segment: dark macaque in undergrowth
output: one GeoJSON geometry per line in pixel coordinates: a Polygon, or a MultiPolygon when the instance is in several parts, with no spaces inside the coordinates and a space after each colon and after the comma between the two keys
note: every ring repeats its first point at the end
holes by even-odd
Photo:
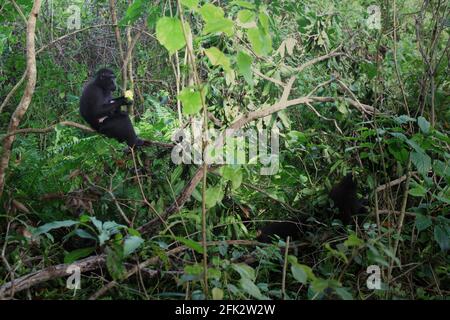
{"type": "MultiPolygon", "coordinates": [[[[333,200],[334,206],[338,208],[339,216],[345,225],[351,223],[351,219],[353,215],[367,213],[366,205],[367,207],[367,199],[358,199],[357,194],[357,183],[352,174],[350,173],[334,186],[328,196],[333,200]]],[[[289,236],[291,240],[297,240],[301,239],[302,234],[299,223],[294,221],[285,221],[281,222],[273,222],[266,225],[259,230],[257,239],[259,242],[270,243],[277,236],[284,240],[289,236]]]]}
{"type": "Polygon", "coordinates": [[[352,173],[349,173],[337,184],[331,189],[329,196],[333,200],[334,206],[338,208],[340,218],[345,225],[351,223],[352,216],[359,214],[364,214],[368,212],[365,207],[367,204],[367,199],[358,199],[357,194],[357,187],[358,189],[357,181],[353,177],[352,173]]]}
{"type": "Polygon", "coordinates": [[[260,229],[258,233],[257,241],[265,243],[269,243],[278,236],[281,239],[286,241],[286,237],[290,237],[290,241],[299,240],[301,237],[301,231],[299,223],[294,221],[281,221],[279,222],[273,222],[266,225],[260,229]]]}
{"type": "Polygon", "coordinates": [[[115,76],[112,70],[108,69],[100,69],[97,73],[95,78],[85,86],[80,101],[80,114],[93,129],[102,134],[110,138],[114,138],[120,142],[126,142],[129,147],[140,146],[144,145],[144,141],[138,138],[136,134],[130,119],[126,112],[121,111],[121,106],[131,104],[125,97],[112,98],[112,94],[116,89],[115,76]]]}

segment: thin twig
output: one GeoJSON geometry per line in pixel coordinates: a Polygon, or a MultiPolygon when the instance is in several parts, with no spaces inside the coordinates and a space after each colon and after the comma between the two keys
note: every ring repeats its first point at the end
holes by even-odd
{"type": "MultiPolygon", "coordinates": [[[[400,217],[398,223],[397,232],[394,244],[393,253],[393,257],[396,257],[400,239],[401,237],[401,232],[403,228],[403,224],[405,216],[408,197],[409,186],[411,175],[410,166],[411,168],[411,159],[409,159],[407,167],[407,171],[406,178],[403,195],[400,217]]],[[[394,260],[392,260],[390,266],[388,274],[388,280],[392,279],[391,278],[392,273],[392,269],[394,262],[394,260]]]]}
{"type": "Polygon", "coordinates": [[[281,290],[282,296],[282,300],[285,300],[286,298],[286,277],[288,261],[288,255],[290,238],[289,235],[286,240],[286,244],[284,258],[283,270],[282,277],[282,286],[281,290]]]}

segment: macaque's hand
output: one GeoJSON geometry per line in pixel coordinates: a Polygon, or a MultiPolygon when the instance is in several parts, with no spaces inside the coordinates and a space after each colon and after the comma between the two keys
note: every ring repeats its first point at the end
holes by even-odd
{"type": "Polygon", "coordinates": [[[124,96],[126,99],[128,103],[129,101],[130,105],[133,101],[133,91],[131,90],[126,90],[124,96]]]}
{"type": "Polygon", "coordinates": [[[117,102],[121,105],[129,105],[132,103],[124,96],[120,97],[119,97],[112,100],[113,101],[117,102]]]}

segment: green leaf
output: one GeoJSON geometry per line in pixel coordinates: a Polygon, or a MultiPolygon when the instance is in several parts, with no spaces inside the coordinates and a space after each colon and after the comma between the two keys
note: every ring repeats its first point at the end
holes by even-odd
{"type": "Polygon", "coordinates": [[[192,10],[196,9],[198,6],[198,2],[200,1],[196,0],[180,0],[181,4],[192,10]]]}
{"type": "Polygon", "coordinates": [[[293,276],[299,283],[306,284],[307,282],[308,277],[307,274],[304,269],[301,265],[297,263],[293,263],[291,266],[291,271],[293,276]]]}
{"type": "Polygon", "coordinates": [[[255,285],[253,281],[247,278],[241,278],[240,280],[240,284],[243,290],[245,291],[253,297],[257,299],[265,299],[266,297],[262,295],[259,288],[255,285]]]}
{"type": "Polygon", "coordinates": [[[245,264],[241,263],[237,264],[234,264],[232,265],[233,269],[239,273],[242,279],[243,278],[248,279],[254,281],[256,278],[255,270],[251,267],[245,264]]]}
{"type": "Polygon", "coordinates": [[[294,142],[299,144],[303,144],[307,143],[310,139],[309,139],[308,135],[303,132],[300,132],[295,130],[291,130],[287,135],[288,135],[291,141],[288,142],[294,142]]]}
{"type": "Polygon", "coordinates": [[[123,279],[126,274],[126,270],[123,264],[123,250],[122,246],[116,246],[110,247],[106,247],[106,265],[108,270],[110,274],[114,280],[118,280],[123,279]]]}
{"type": "Polygon", "coordinates": [[[307,16],[300,16],[297,21],[298,29],[300,33],[306,33],[308,30],[308,28],[311,24],[311,22],[307,16]]]}
{"type": "Polygon", "coordinates": [[[215,66],[219,65],[222,66],[225,71],[230,71],[231,69],[231,64],[229,58],[221,51],[216,47],[212,47],[208,49],[205,49],[205,53],[209,59],[212,65],[215,66]]]}
{"type": "MultiPolygon", "coordinates": [[[[297,266],[297,267],[302,269],[305,274],[306,274],[308,279],[311,280],[315,280],[316,278],[316,277],[313,272],[311,268],[311,267],[308,266],[303,264],[300,264],[292,258],[290,260],[292,264],[297,266]]],[[[291,255],[290,257],[292,257],[291,255]]]]}
{"type": "Polygon", "coordinates": [[[112,234],[116,233],[120,231],[120,229],[126,228],[125,226],[117,223],[113,221],[107,221],[103,223],[102,229],[107,231],[112,234]]]}
{"type": "Polygon", "coordinates": [[[224,17],[224,13],[223,9],[210,3],[207,3],[201,7],[199,11],[202,17],[205,21],[206,22],[212,22],[216,20],[220,19],[224,17]]]}
{"type": "Polygon", "coordinates": [[[409,116],[405,115],[401,115],[397,117],[394,117],[394,121],[398,123],[399,124],[404,124],[410,122],[414,122],[417,120],[409,116]]]}
{"type": "Polygon", "coordinates": [[[416,216],[415,221],[415,225],[418,231],[420,232],[426,229],[432,225],[432,221],[430,217],[417,213],[416,216]]]}
{"type": "Polygon", "coordinates": [[[336,103],[338,111],[343,114],[346,115],[349,113],[349,110],[346,103],[344,102],[339,102],[337,103],[336,103]]]}
{"type": "Polygon", "coordinates": [[[203,30],[203,34],[218,33],[224,32],[227,36],[232,36],[234,32],[234,26],[233,22],[229,19],[225,18],[221,18],[214,21],[212,21],[206,22],[205,26],[203,30]]]}
{"type": "Polygon", "coordinates": [[[420,129],[424,134],[428,134],[430,130],[430,124],[424,117],[420,116],[418,119],[418,124],[420,128],[420,129]]]}
{"type": "Polygon", "coordinates": [[[387,132],[394,137],[398,138],[399,140],[407,142],[406,141],[408,140],[406,136],[405,135],[405,134],[398,132],[387,132]]]}
{"type": "Polygon", "coordinates": [[[211,292],[212,292],[212,296],[213,300],[223,300],[224,294],[223,290],[219,288],[215,287],[214,287],[211,292]]]}
{"type": "Polygon", "coordinates": [[[222,188],[220,184],[219,184],[214,187],[206,189],[206,195],[205,193],[206,199],[206,206],[207,208],[211,208],[213,207],[219,202],[223,199],[223,195],[224,195],[222,188]]]}
{"type": "Polygon", "coordinates": [[[220,270],[216,268],[208,268],[208,278],[213,279],[211,280],[216,280],[216,281],[220,280],[222,274],[220,270]]]}
{"type": "Polygon", "coordinates": [[[232,185],[232,190],[236,190],[240,187],[242,183],[243,177],[242,171],[239,169],[240,170],[236,171],[234,175],[232,181],[231,179],[232,185]]]}
{"type": "Polygon", "coordinates": [[[344,246],[349,247],[359,247],[363,245],[364,243],[364,241],[360,239],[359,239],[355,233],[351,233],[346,241],[344,241],[344,246]]]}
{"type": "Polygon", "coordinates": [[[132,23],[138,19],[143,13],[145,11],[143,6],[144,4],[143,0],[135,0],[127,9],[127,10],[124,16],[121,20],[119,24],[124,25],[131,23],[132,23]]]}
{"type": "Polygon", "coordinates": [[[244,28],[253,28],[257,26],[257,25],[255,20],[256,16],[254,12],[250,10],[244,9],[245,10],[240,10],[237,15],[237,25],[244,28]]]}
{"type": "Polygon", "coordinates": [[[224,18],[224,13],[223,9],[212,4],[208,3],[201,7],[199,11],[201,15],[205,22],[205,26],[203,30],[203,34],[216,33],[224,32],[226,35],[231,36],[234,32],[234,24],[230,19],[224,18]]]}
{"type": "Polygon", "coordinates": [[[201,279],[203,271],[204,271],[203,266],[200,264],[196,263],[192,265],[186,265],[184,268],[184,273],[181,278],[181,283],[188,281],[197,281],[201,279]]]}
{"type": "Polygon", "coordinates": [[[255,13],[252,11],[244,9],[245,10],[240,10],[237,15],[237,19],[241,22],[244,23],[248,23],[254,21],[255,17],[255,13]]]}
{"type": "Polygon", "coordinates": [[[133,253],[144,241],[142,238],[135,236],[130,236],[125,239],[123,247],[125,257],[133,253]]]}
{"type": "Polygon", "coordinates": [[[239,73],[241,74],[249,85],[253,86],[253,76],[251,68],[252,62],[252,57],[243,51],[239,51],[237,55],[237,65],[239,73]]]}
{"type": "Polygon", "coordinates": [[[263,11],[262,10],[259,14],[259,21],[261,25],[263,28],[264,33],[268,35],[269,33],[269,18],[267,14],[263,11]]]}
{"type": "Polygon", "coordinates": [[[272,40],[269,34],[265,34],[260,28],[252,28],[247,30],[247,36],[251,44],[253,49],[256,54],[262,56],[266,56],[271,52],[272,48],[272,40]]]}
{"type": "Polygon", "coordinates": [[[94,236],[90,234],[90,233],[83,229],[76,229],[74,232],[75,234],[81,238],[89,239],[97,241],[97,238],[94,236]]]}
{"type": "Polygon", "coordinates": [[[183,171],[183,166],[180,165],[176,167],[172,172],[170,180],[171,184],[175,184],[178,180],[180,177],[183,171]]]}
{"type": "Polygon", "coordinates": [[[89,215],[84,215],[86,214],[82,215],[81,215],[79,219],[80,222],[82,223],[86,223],[90,221],[91,220],[89,215]]]}
{"type": "MultiPolygon", "coordinates": [[[[181,49],[185,47],[186,43],[181,22],[178,18],[164,17],[159,19],[156,26],[156,36],[161,45],[162,45],[168,50],[170,55],[181,49]]],[[[186,32],[189,28],[188,24],[185,24],[186,32]]]]}
{"type": "Polygon", "coordinates": [[[433,169],[436,174],[443,177],[450,178],[450,166],[446,164],[442,161],[436,159],[436,160],[433,161],[433,169]]]}
{"type": "Polygon", "coordinates": [[[187,87],[182,90],[178,96],[178,98],[181,102],[183,106],[183,113],[187,115],[196,114],[201,110],[202,106],[202,102],[200,92],[192,88],[187,87]]]}
{"type": "Polygon", "coordinates": [[[411,195],[415,197],[423,197],[426,193],[427,191],[428,190],[421,185],[417,184],[407,192],[411,195]]]}
{"type": "Polygon", "coordinates": [[[409,154],[409,153],[407,149],[400,146],[396,143],[393,143],[388,145],[388,151],[394,156],[397,161],[403,162],[407,161],[409,154]]]}
{"type": "Polygon", "coordinates": [[[192,249],[201,254],[205,251],[204,250],[201,244],[193,240],[182,237],[175,237],[176,240],[182,243],[188,247],[192,249]]]}
{"type": "Polygon", "coordinates": [[[414,152],[411,152],[411,160],[414,165],[417,169],[422,175],[426,175],[431,168],[431,159],[428,155],[424,153],[420,153],[416,151],[412,151],[414,152]]]}
{"type": "Polygon", "coordinates": [[[156,25],[158,19],[161,15],[161,9],[159,6],[155,6],[151,8],[150,9],[147,19],[147,26],[149,30],[153,29],[156,25]]]}
{"type": "Polygon", "coordinates": [[[91,222],[93,223],[96,228],[97,228],[98,232],[102,232],[102,229],[103,223],[95,217],[89,217],[91,222]]]}
{"type": "Polygon", "coordinates": [[[368,76],[369,80],[373,79],[377,74],[378,71],[377,68],[376,64],[367,62],[361,64],[361,68],[364,73],[368,76]]]}
{"type": "Polygon", "coordinates": [[[435,240],[439,245],[442,251],[446,251],[450,249],[450,227],[446,227],[442,225],[436,225],[434,228],[434,238],[435,240]]]}
{"type": "Polygon", "coordinates": [[[241,185],[243,177],[240,167],[225,166],[223,169],[223,177],[226,182],[228,180],[232,182],[232,190],[236,190],[241,185]]]}
{"type": "Polygon", "coordinates": [[[127,228],[127,230],[128,234],[132,236],[141,237],[141,235],[139,231],[133,228],[127,228]]]}
{"type": "Polygon", "coordinates": [[[98,230],[99,232],[98,238],[100,246],[101,245],[102,245],[111,238],[112,235],[117,234],[120,230],[122,228],[127,228],[124,226],[116,223],[112,221],[107,221],[103,223],[95,217],[91,217],[92,222],[98,230]]]}
{"type": "Polygon", "coordinates": [[[95,251],[95,247],[88,247],[86,248],[77,249],[73,251],[72,251],[65,255],[64,259],[64,263],[69,264],[73,263],[73,262],[85,257],[89,256],[91,253],[95,251]]]}
{"type": "Polygon", "coordinates": [[[343,288],[336,288],[335,290],[336,294],[342,298],[344,300],[353,300],[353,296],[352,295],[347,289],[343,288]]]}
{"type": "Polygon", "coordinates": [[[311,284],[311,288],[314,292],[319,293],[323,292],[324,290],[328,288],[328,280],[317,278],[311,284]]]}
{"type": "Polygon", "coordinates": [[[51,230],[63,227],[69,227],[75,225],[79,223],[78,221],[70,220],[65,220],[61,221],[56,221],[45,224],[39,227],[34,230],[33,235],[37,236],[42,234],[47,233],[51,230]]]}
{"type": "Polygon", "coordinates": [[[251,9],[255,9],[255,5],[252,3],[245,1],[235,0],[237,1],[233,1],[229,4],[233,5],[237,5],[244,8],[251,9]]]}
{"type": "Polygon", "coordinates": [[[413,148],[416,152],[424,154],[425,152],[423,148],[415,141],[411,139],[407,139],[406,142],[407,144],[413,148]]]}

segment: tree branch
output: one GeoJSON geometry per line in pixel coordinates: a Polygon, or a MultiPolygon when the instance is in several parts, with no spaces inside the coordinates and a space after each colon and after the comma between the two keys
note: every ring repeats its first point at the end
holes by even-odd
{"type": "MultiPolygon", "coordinates": [[[[75,122],[69,121],[62,121],[52,125],[46,128],[31,128],[19,129],[9,132],[0,138],[1,142],[9,137],[14,136],[18,134],[23,134],[34,133],[41,134],[50,132],[54,130],[57,125],[70,126],[75,127],[84,131],[95,133],[96,131],[89,127],[75,122]]],[[[145,146],[154,146],[164,148],[170,148],[174,147],[174,144],[148,140],[143,140],[145,146]]]]}
{"type": "Polygon", "coordinates": [[[97,269],[105,265],[106,259],[106,254],[86,258],[71,264],[62,264],[51,266],[35,272],[26,275],[0,286],[0,297],[4,297],[6,295],[11,295],[12,291],[17,292],[22,291],[31,287],[50,280],[70,275],[66,272],[69,266],[74,266],[80,268],[80,272],[85,272],[97,269]]]}
{"type": "MultiPolygon", "coordinates": [[[[41,0],[35,0],[27,22],[26,45],[27,79],[28,79],[22,98],[12,116],[8,128],[7,133],[12,132],[17,129],[31,102],[35,87],[37,74],[36,65],[35,38],[35,33],[36,23],[41,4],[41,0]]],[[[12,145],[16,136],[11,135],[3,140],[3,152],[0,161],[0,199],[3,193],[6,171],[8,167],[11,154],[12,145]]]]}
{"type": "MultiPolygon", "coordinates": [[[[25,290],[34,286],[53,279],[65,277],[70,275],[66,272],[69,267],[78,267],[82,273],[102,268],[106,263],[106,254],[101,254],[96,256],[92,256],[69,264],[61,264],[48,267],[23,276],[0,286],[0,298],[2,298],[6,295],[11,295],[12,292],[19,292],[25,290]]],[[[158,256],[154,256],[135,266],[126,274],[125,279],[127,279],[141,269],[159,262],[161,258],[158,256]]],[[[263,245],[265,244],[260,244],[256,241],[246,240],[229,240],[225,242],[231,245],[263,245]]],[[[166,252],[167,256],[175,255],[190,248],[183,245],[174,248],[166,252]]],[[[106,286],[91,297],[91,299],[98,297],[106,292],[117,283],[113,281],[106,286]]],[[[223,244],[224,241],[211,241],[206,244],[209,246],[215,246],[223,244]]]]}
{"type": "Polygon", "coordinates": [[[22,134],[35,133],[41,134],[50,132],[54,130],[54,129],[57,125],[72,126],[88,132],[96,132],[92,129],[84,125],[70,121],[64,121],[57,123],[50,126],[46,128],[29,128],[19,129],[9,132],[2,137],[1,136],[0,141],[3,140],[7,139],[9,137],[14,136],[18,134],[22,134]]]}

